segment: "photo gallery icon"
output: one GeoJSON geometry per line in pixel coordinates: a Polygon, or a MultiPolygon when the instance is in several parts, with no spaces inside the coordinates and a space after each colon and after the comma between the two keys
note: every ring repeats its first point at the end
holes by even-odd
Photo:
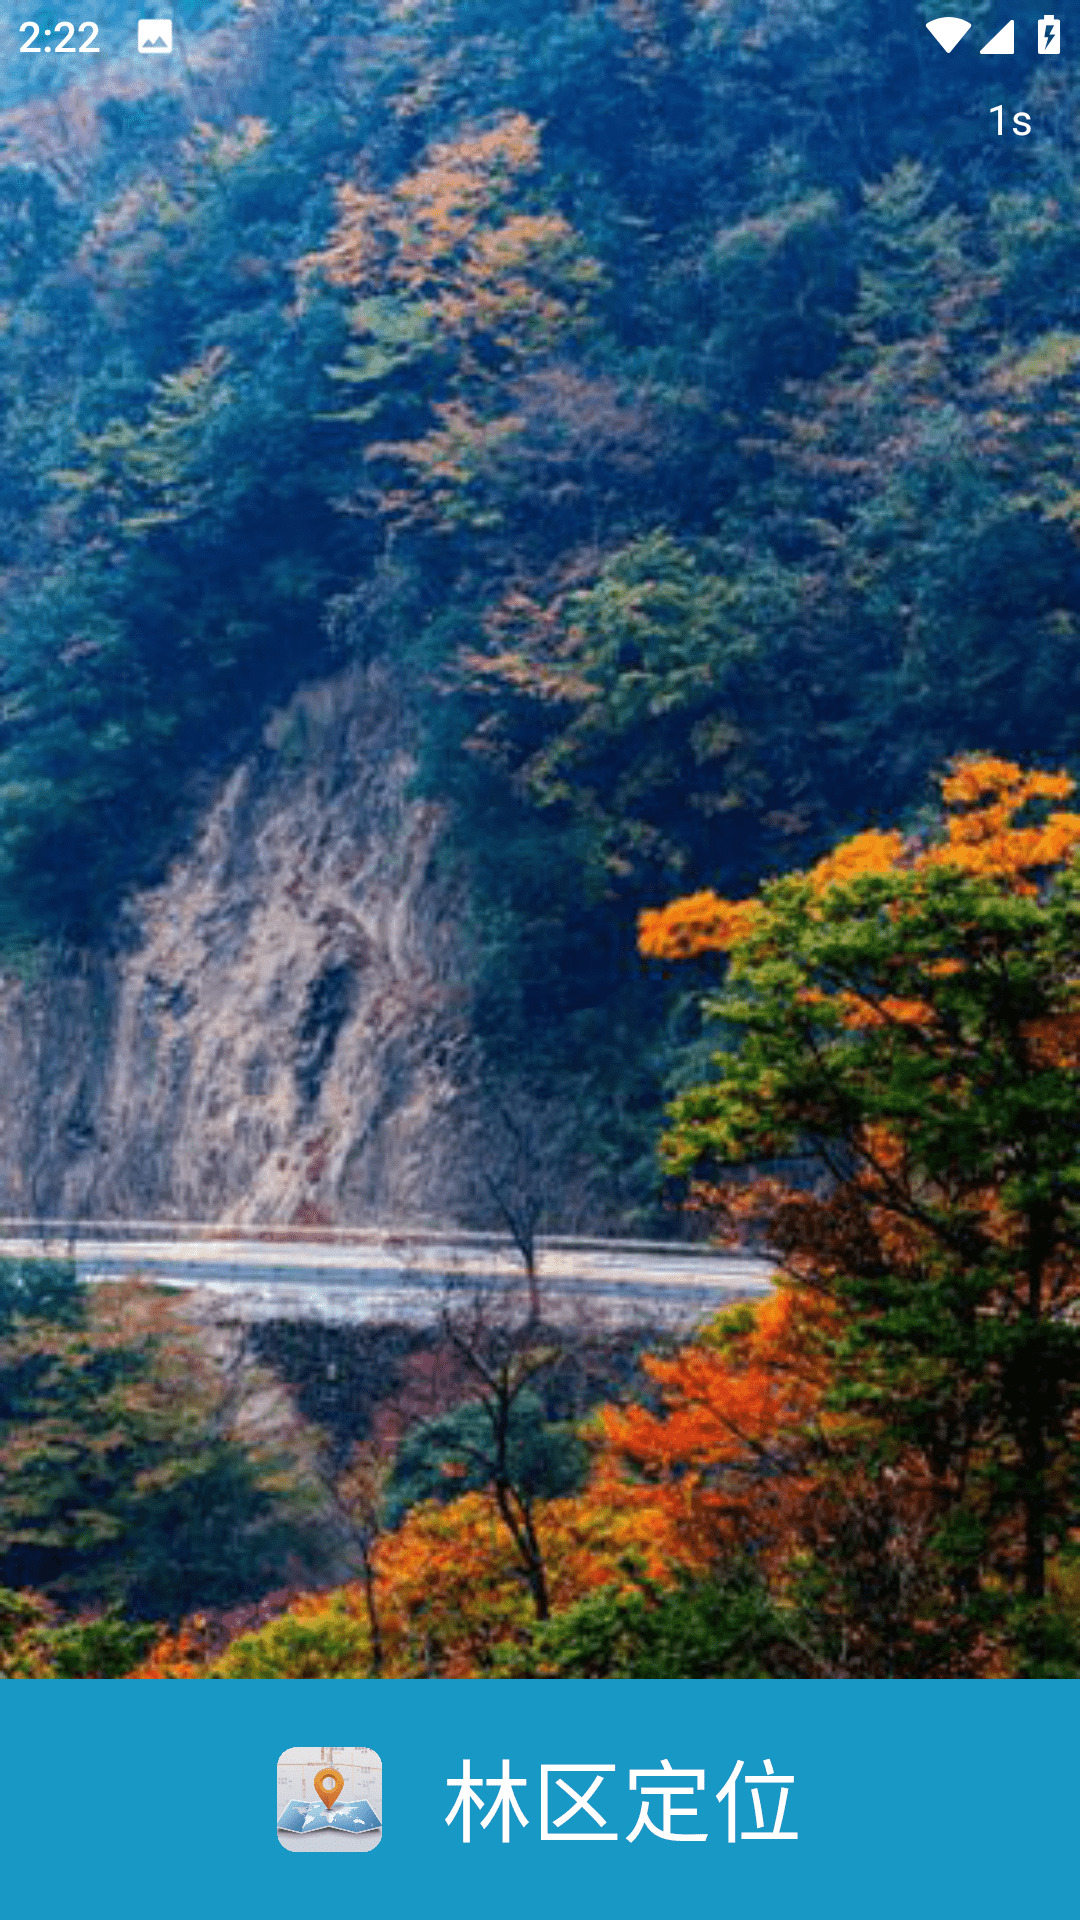
{"type": "Polygon", "coordinates": [[[173,28],[171,19],[143,19],[138,22],[137,35],[137,48],[140,53],[167,53],[172,51],[172,36],[173,28]]]}
{"type": "Polygon", "coordinates": [[[277,1833],[280,1844],[292,1852],[371,1851],[382,1839],[382,1764],[379,1755],[369,1748],[360,1746],[289,1747],[280,1755],[277,1765],[277,1833]]]}

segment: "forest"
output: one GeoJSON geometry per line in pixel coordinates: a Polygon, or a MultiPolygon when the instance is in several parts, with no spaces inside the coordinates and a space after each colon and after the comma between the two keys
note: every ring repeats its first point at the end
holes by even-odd
{"type": "Polygon", "coordinates": [[[340,1365],[358,1400],[314,1391],[330,1362],[304,1330],[280,1328],[225,1352],[153,1291],[82,1290],[64,1267],[14,1267],[0,1287],[0,1669],[8,1672],[1042,1675],[1080,1671],[1077,1046],[1080,565],[1077,85],[1069,62],[1018,55],[1007,82],[1033,122],[1025,140],[996,132],[1003,79],[926,35],[926,8],[865,0],[242,0],[174,8],[183,60],[104,59],[66,84],[12,57],[0,85],[0,960],[11,970],[122,938],[124,901],[167,869],[215,787],[295,687],[347,664],[389,671],[408,699],[418,790],[444,810],[442,851],[466,895],[472,1021],[493,1074],[574,1115],[575,1149],[622,1231],[706,1233],[776,1251],[779,1283],[765,1306],[734,1308],[688,1343],[567,1341],[535,1301],[506,1325],[449,1317],[439,1339],[379,1355],[343,1338],[340,1365]]]}

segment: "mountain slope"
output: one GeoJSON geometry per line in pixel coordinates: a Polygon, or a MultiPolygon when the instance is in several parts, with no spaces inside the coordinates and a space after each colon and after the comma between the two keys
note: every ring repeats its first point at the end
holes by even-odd
{"type": "Polygon", "coordinates": [[[343,1221],[452,1212],[462,1192],[451,1117],[470,1075],[470,1052],[455,944],[458,901],[430,870],[440,822],[436,808],[407,798],[412,766],[401,710],[384,672],[345,675],[302,691],[268,725],[262,746],[229,777],[187,853],[173,864],[164,883],[131,900],[120,950],[76,961],[55,956],[29,983],[9,977],[0,996],[0,1061],[9,1096],[0,1115],[0,1207],[17,1214],[343,1221]]]}

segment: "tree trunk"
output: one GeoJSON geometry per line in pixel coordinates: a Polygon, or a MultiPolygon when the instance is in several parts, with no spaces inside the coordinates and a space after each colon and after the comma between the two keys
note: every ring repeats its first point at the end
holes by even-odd
{"type": "Polygon", "coordinates": [[[534,1243],[530,1236],[527,1247],[523,1249],[529,1290],[529,1311],[530,1323],[538,1323],[540,1316],[540,1294],[534,1243]]]}
{"type": "Polygon", "coordinates": [[[1026,1410],[1021,1445],[1024,1481],[1022,1493],[1025,1533],[1024,1576],[1025,1598],[1040,1602],[1045,1596],[1045,1545],[1047,1506],[1046,1490],[1048,1405],[1042,1339],[1042,1300],[1045,1263],[1054,1238],[1054,1216],[1047,1207],[1038,1207],[1029,1214],[1027,1318],[1030,1324],[1030,1349],[1027,1357],[1026,1410]]]}
{"type": "Polygon", "coordinates": [[[521,1518],[515,1514],[511,1504],[512,1490],[507,1482],[497,1482],[496,1496],[499,1509],[518,1550],[531,1591],[537,1619],[543,1621],[549,1617],[549,1602],[543,1558],[528,1509],[523,1507],[521,1518]]]}
{"type": "Polygon", "coordinates": [[[376,1600],[375,1571],[369,1546],[362,1547],[362,1571],[365,1594],[365,1601],[371,1639],[371,1678],[381,1677],[384,1654],[376,1600]]]}

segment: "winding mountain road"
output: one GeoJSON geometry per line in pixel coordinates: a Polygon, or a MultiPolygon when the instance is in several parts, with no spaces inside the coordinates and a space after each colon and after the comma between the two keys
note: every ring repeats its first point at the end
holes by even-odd
{"type": "MultiPolygon", "coordinates": [[[[294,1317],[340,1322],[433,1324],[451,1302],[514,1308],[528,1299],[521,1261],[504,1237],[414,1229],[323,1230],[309,1237],[302,1230],[205,1227],[183,1223],[32,1223],[0,1222],[0,1255],[73,1256],[80,1280],[104,1283],[136,1275],[178,1288],[197,1289],[243,1320],[294,1317]]],[[[538,1281],[544,1318],[561,1323],[686,1326],[739,1299],[762,1294],[769,1289],[772,1268],[766,1259],[671,1243],[553,1238],[538,1243],[538,1281]]]]}

